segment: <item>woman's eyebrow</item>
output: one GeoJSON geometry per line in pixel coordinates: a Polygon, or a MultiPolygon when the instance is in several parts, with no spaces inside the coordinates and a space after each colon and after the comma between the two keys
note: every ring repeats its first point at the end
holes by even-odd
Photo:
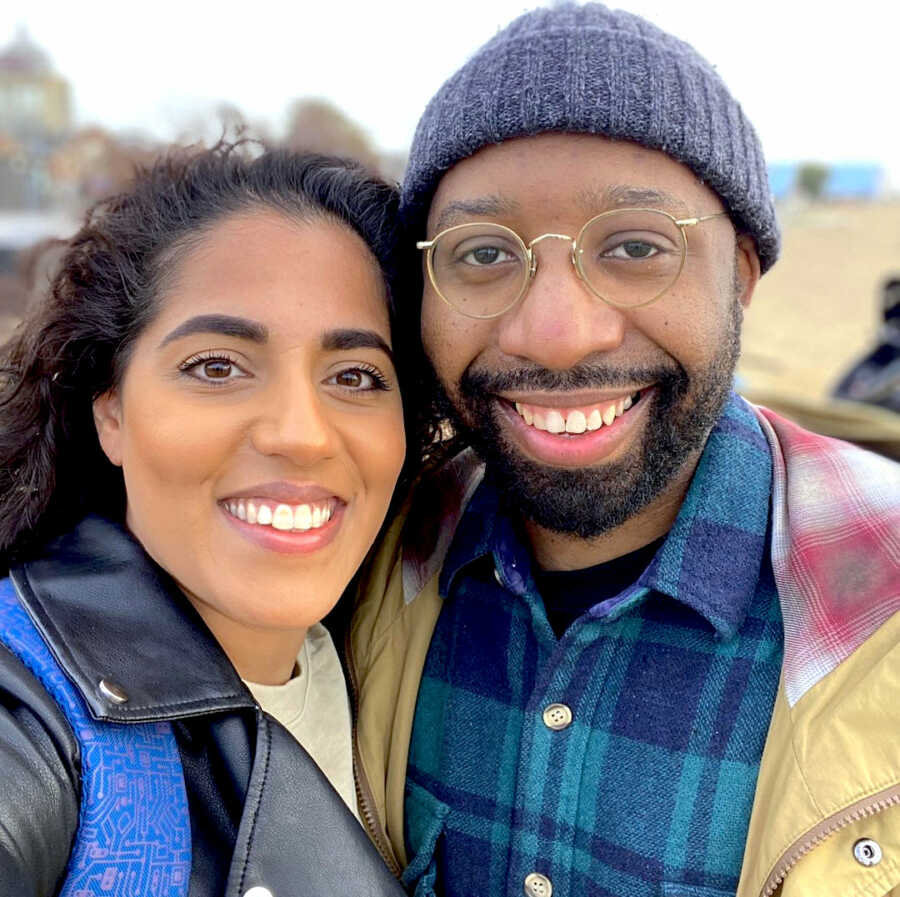
{"type": "Polygon", "coordinates": [[[334,329],[322,334],[322,348],[326,350],[347,350],[359,348],[371,348],[383,351],[393,363],[394,359],[391,349],[380,335],[374,331],[361,329],[334,329]]]}
{"type": "Polygon", "coordinates": [[[163,339],[158,348],[162,348],[172,341],[195,333],[213,333],[247,340],[257,343],[265,343],[268,339],[268,329],[260,323],[245,318],[220,314],[209,314],[191,317],[176,327],[163,339]]]}

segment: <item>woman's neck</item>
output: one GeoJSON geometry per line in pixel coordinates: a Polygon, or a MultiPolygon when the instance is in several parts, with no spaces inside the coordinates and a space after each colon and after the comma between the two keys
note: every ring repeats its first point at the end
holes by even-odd
{"type": "Polygon", "coordinates": [[[265,685],[279,685],[288,681],[295,672],[296,660],[306,636],[307,628],[290,629],[258,627],[230,618],[183,589],[186,596],[226,654],[240,676],[243,680],[265,685]]]}

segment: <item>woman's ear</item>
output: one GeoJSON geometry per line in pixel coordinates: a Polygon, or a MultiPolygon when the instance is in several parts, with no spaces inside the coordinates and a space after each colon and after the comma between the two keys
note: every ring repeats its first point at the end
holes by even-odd
{"type": "Polygon", "coordinates": [[[121,403],[118,394],[115,389],[111,389],[94,400],[93,405],[93,415],[98,438],[102,449],[111,463],[117,466],[122,466],[122,442],[123,432],[121,403]]]}

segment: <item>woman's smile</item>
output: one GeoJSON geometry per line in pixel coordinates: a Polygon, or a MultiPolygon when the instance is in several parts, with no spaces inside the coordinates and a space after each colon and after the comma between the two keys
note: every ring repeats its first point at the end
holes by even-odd
{"type": "Polygon", "coordinates": [[[244,538],[264,549],[287,554],[315,552],[330,544],[336,537],[345,517],[346,501],[325,487],[309,484],[300,486],[285,482],[276,482],[248,488],[217,502],[229,525],[244,538]]]}

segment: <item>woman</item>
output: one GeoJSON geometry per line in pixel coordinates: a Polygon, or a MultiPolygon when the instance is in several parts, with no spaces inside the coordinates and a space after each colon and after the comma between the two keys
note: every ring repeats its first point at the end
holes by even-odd
{"type": "Polygon", "coordinates": [[[335,606],[381,526],[405,455],[403,416],[391,343],[394,191],[347,162],[274,153],[248,161],[231,147],[174,155],[139,175],[129,192],[100,204],[68,247],[48,298],[4,350],[0,408],[0,557],[10,573],[0,593],[0,894],[309,895],[402,893],[356,821],[347,692],[334,645],[319,621],[335,606]],[[298,745],[301,740],[333,785],[298,745]]]}

